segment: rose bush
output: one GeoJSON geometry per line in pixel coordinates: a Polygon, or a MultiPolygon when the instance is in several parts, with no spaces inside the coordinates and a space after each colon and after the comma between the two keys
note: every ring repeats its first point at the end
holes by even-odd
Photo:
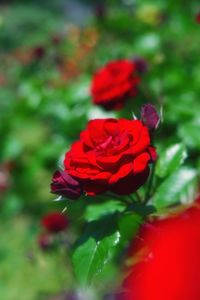
{"type": "Polygon", "coordinates": [[[93,103],[97,105],[103,106],[106,110],[116,109],[116,110],[120,109],[124,106],[125,102],[128,98],[133,97],[137,94],[137,86],[140,80],[137,73],[137,67],[134,61],[130,61],[123,59],[125,60],[120,60],[109,62],[96,73],[93,78],[91,88],[91,94],[93,99],[93,103]]]}
{"type": "Polygon", "coordinates": [[[149,173],[149,163],[153,162],[156,158],[156,149],[150,145],[150,136],[147,128],[140,120],[112,119],[96,119],[89,121],[87,129],[80,133],[80,140],[73,144],[69,152],[67,152],[64,160],[65,170],[70,175],[79,180],[86,194],[93,196],[94,195],[109,191],[119,194],[129,194],[137,190],[140,186],[144,184],[148,177],[149,173]]]}

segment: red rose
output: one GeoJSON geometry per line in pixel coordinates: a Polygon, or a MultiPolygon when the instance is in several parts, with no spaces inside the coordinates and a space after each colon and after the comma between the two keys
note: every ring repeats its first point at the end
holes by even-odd
{"type": "Polygon", "coordinates": [[[87,128],[80,135],[80,140],[73,144],[70,151],[66,153],[64,164],[66,170],[70,175],[79,180],[85,192],[89,195],[95,195],[109,190],[117,194],[129,194],[137,190],[147,180],[149,173],[149,163],[156,158],[156,152],[154,148],[150,146],[150,138],[148,130],[139,120],[113,119],[96,119],[89,122],[87,128]]]}
{"type": "Polygon", "coordinates": [[[91,92],[93,99],[93,103],[97,105],[103,106],[107,110],[115,109],[117,110],[123,108],[125,101],[130,97],[134,97],[137,93],[137,85],[140,80],[136,73],[137,69],[133,61],[125,60],[119,60],[117,61],[109,62],[94,75],[91,88],[91,92]]]}
{"type": "Polygon", "coordinates": [[[66,229],[68,225],[68,220],[66,216],[58,212],[52,212],[43,217],[42,221],[42,225],[48,232],[55,233],[62,231],[66,229]]]}

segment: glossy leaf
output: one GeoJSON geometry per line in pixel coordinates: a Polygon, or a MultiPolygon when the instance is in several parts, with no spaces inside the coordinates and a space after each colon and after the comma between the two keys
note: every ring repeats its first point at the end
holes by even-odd
{"type": "Polygon", "coordinates": [[[163,209],[180,202],[183,203],[189,202],[194,200],[195,192],[196,192],[198,179],[197,178],[197,171],[191,168],[182,167],[182,168],[175,172],[170,176],[158,187],[156,192],[152,198],[150,202],[155,206],[157,210],[163,209]]]}
{"type": "Polygon", "coordinates": [[[169,175],[173,172],[183,163],[187,156],[187,154],[186,149],[184,144],[180,143],[181,144],[176,144],[171,146],[164,151],[160,156],[157,162],[156,169],[156,175],[162,178],[169,175]]]}
{"type": "Polygon", "coordinates": [[[120,212],[124,211],[126,207],[123,203],[116,200],[111,200],[103,203],[91,205],[88,205],[86,209],[85,214],[84,216],[87,221],[92,221],[100,219],[100,218],[109,214],[112,214],[116,212],[120,212]]]}
{"type": "Polygon", "coordinates": [[[137,233],[140,227],[140,226],[143,222],[143,221],[142,217],[138,214],[137,214],[130,212],[124,215],[119,218],[119,225],[121,237],[126,241],[126,240],[129,241],[133,239],[137,233]]]}
{"type": "Polygon", "coordinates": [[[118,244],[120,240],[120,234],[116,227],[116,220],[114,217],[112,218],[109,217],[97,222],[93,222],[89,223],[85,233],[75,250],[72,258],[75,272],[78,282],[82,285],[86,285],[90,283],[96,275],[102,272],[105,266],[113,257],[115,253],[116,249],[115,249],[118,244]]]}

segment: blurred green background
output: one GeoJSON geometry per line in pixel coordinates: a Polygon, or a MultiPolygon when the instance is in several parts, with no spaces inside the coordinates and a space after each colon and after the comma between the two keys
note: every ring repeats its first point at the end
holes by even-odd
{"type": "MultiPolygon", "coordinates": [[[[1,140],[0,157],[0,298],[6,300],[18,300],[62,299],[58,295],[73,288],[75,283],[66,249],[61,247],[51,252],[42,252],[38,245],[38,235],[42,230],[40,224],[41,217],[48,212],[54,210],[60,211],[65,207],[64,203],[53,202],[54,196],[49,193],[49,186],[53,171],[62,164],[63,155],[82,130],[89,119],[97,117],[116,116],[126,116],[131,119],[131,111],[138,115],[140,103],[153,102],[158,108],[163,107],[164,124],[158,136],[157,145],[159,151],[172,142],[184,142],[189,150],[189,163],[199,170],[200,166],[199,154],[200,150],[199,118],[200,104],[200,25],[196,21],[196,15],[200,9],[199,1],[166,1],[162,0],[148,1],[137,0],[111,1],[23,1],[0,1],[0,136],[1,140]],[[89,93],[91,77],[96,69],[112,59],[141,57],[145,59],[150,70],[142,76],[142,93],[120,113],[106,112],[99,108],[92,106],[89,93]]],[[[70,208],[70,224],[69,235],[73,241],[78,230],[74,221],[77,212],[70,208]]]]}

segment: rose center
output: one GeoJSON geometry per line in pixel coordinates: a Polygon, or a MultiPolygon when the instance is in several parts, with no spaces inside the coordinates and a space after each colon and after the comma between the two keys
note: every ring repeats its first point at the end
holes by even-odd
{"type": "Polygon", "coordinates": [[[101,154],[103,153],[104,155],[108,155],[112,153],[113,149],[120,145],[121,141],[119,136],[114,136],[116,137],[110,136],[105,139],[105,140],[95,147],[95,152],[99,153],[97,154],[101,154]]]}

